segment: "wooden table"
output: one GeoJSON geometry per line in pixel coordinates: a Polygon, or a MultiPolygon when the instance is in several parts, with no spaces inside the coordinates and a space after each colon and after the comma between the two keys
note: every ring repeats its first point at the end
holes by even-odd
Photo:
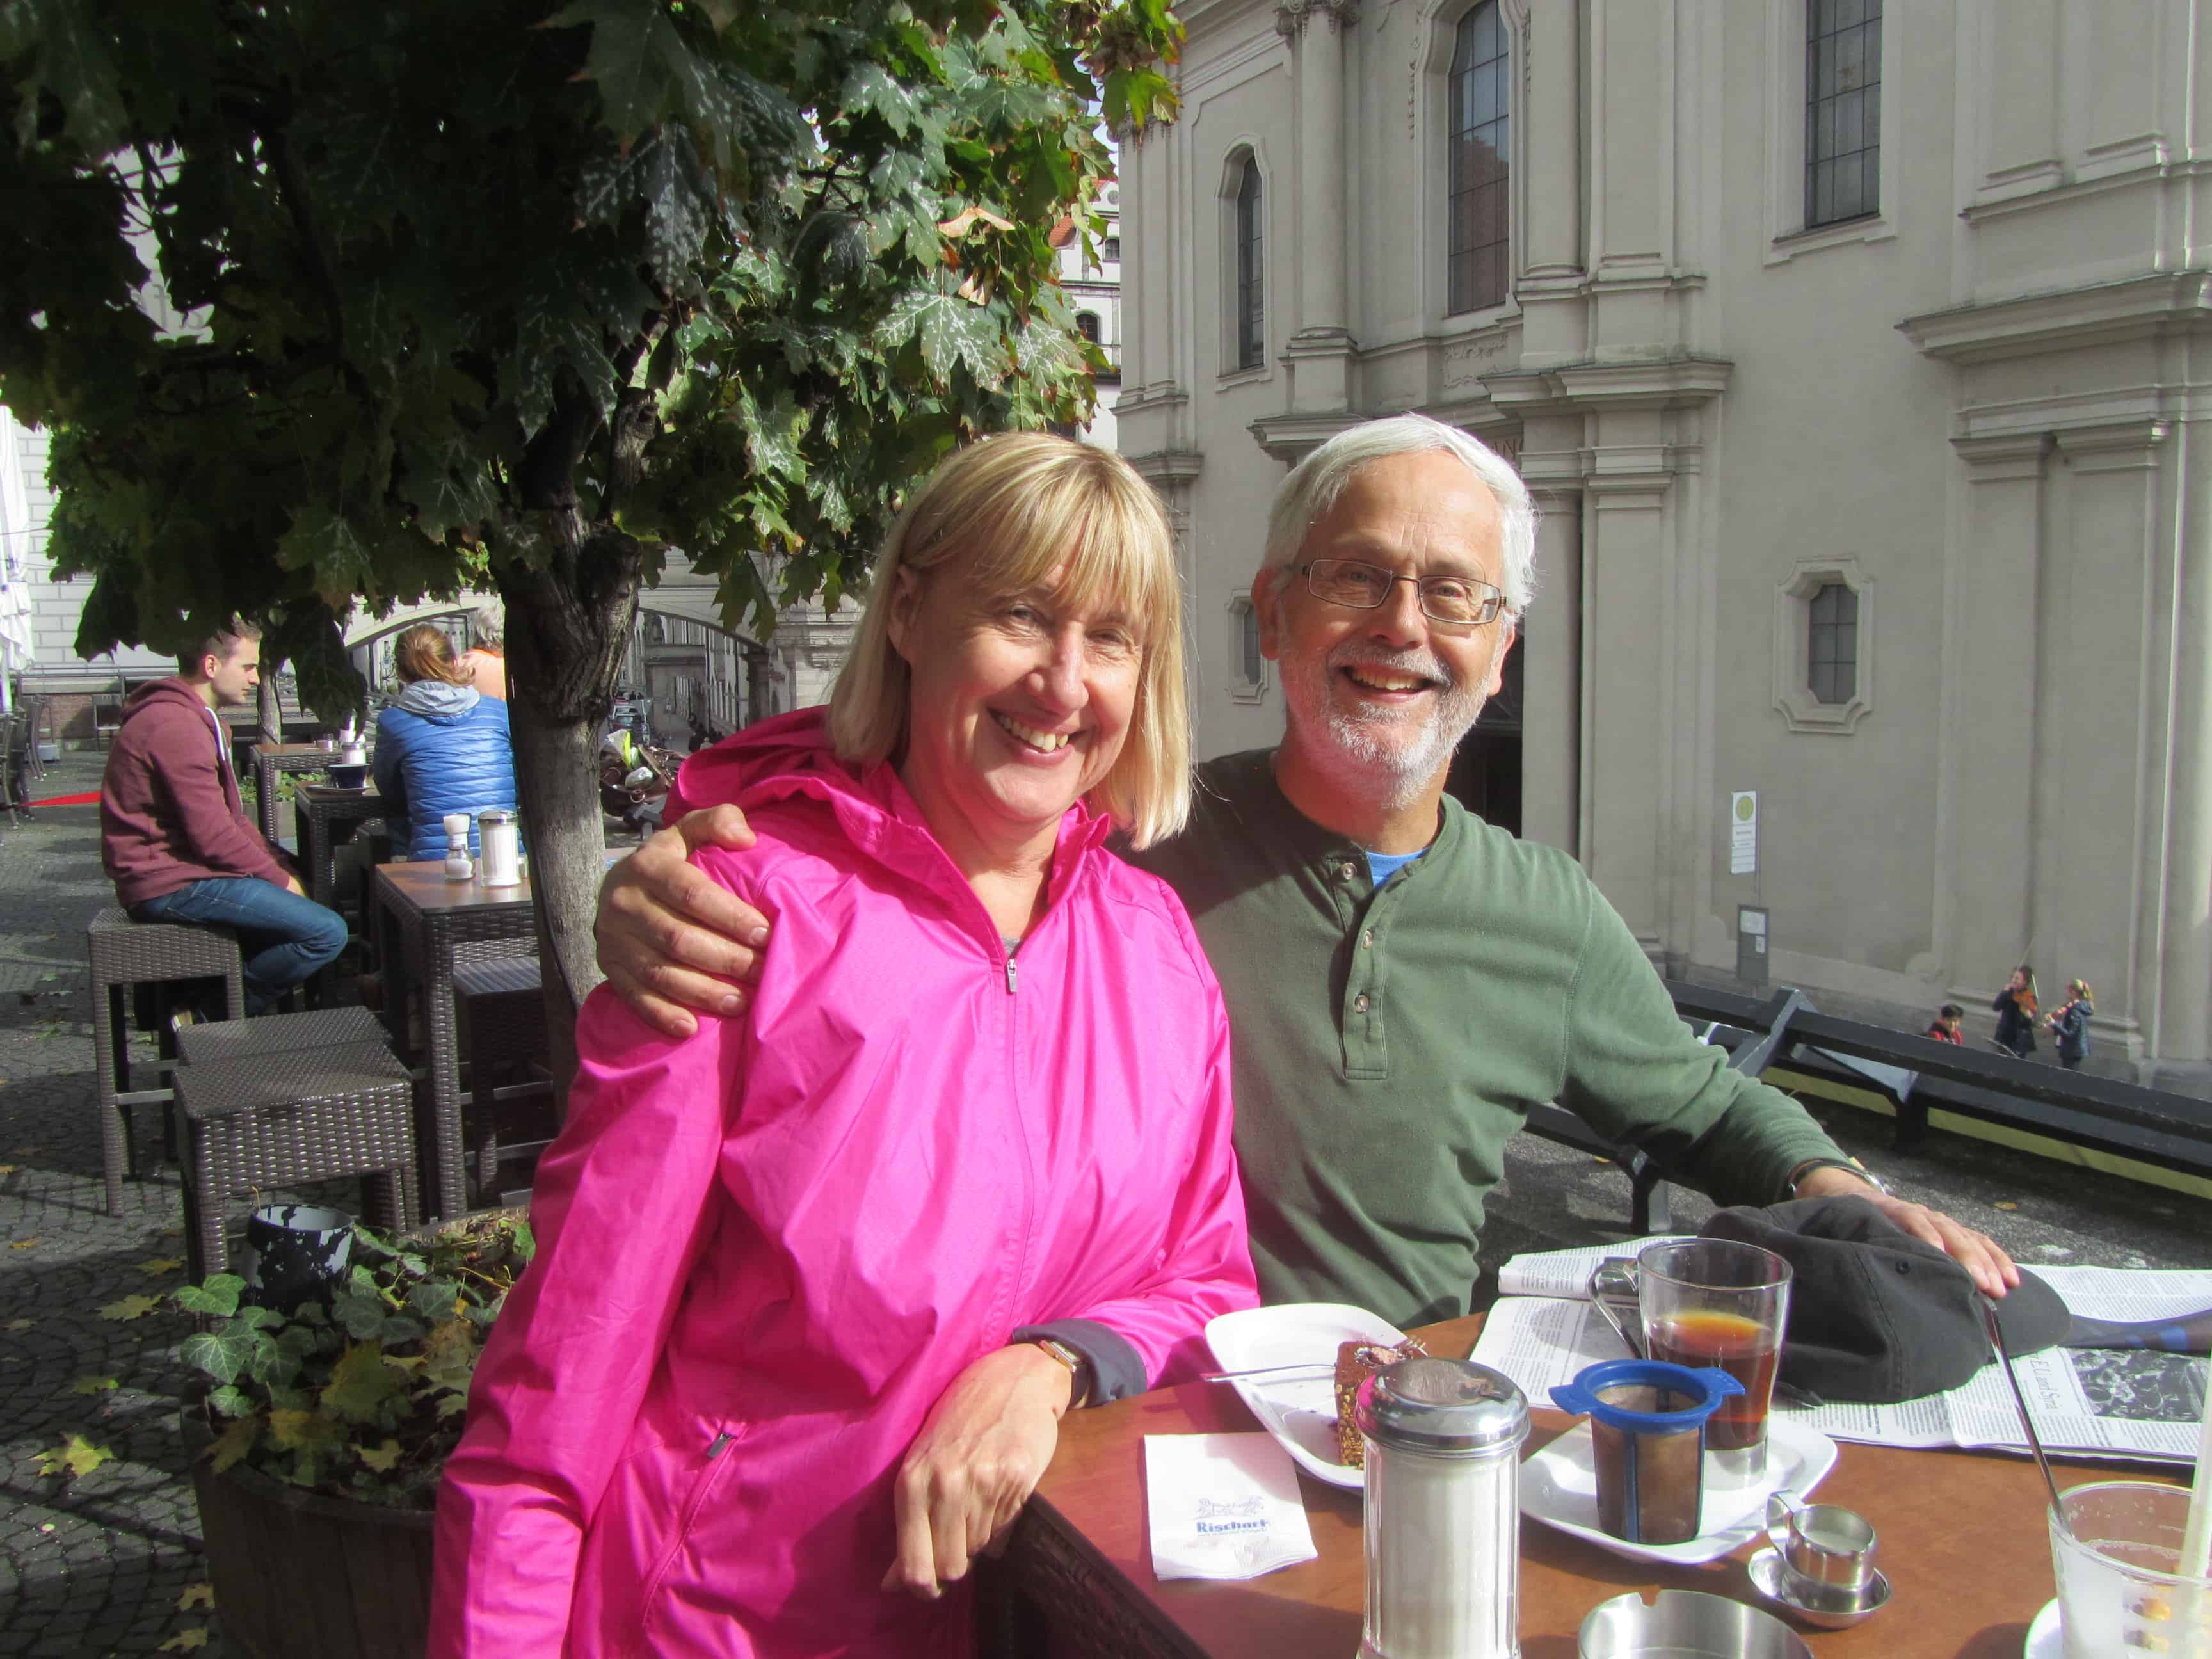
{"type": "Polygon", "coordinates": [[[532,890],[527,878],[514,888],[488,888],[478,880],[453,881],[446,876],[442,861],[388,863],[376,866],[369,908],[383,920],[386,1020],[395,1042],[412,1066],[428,1066],[428,1123],[417,1121],[424,1207],[433,1216],[456,1217],[468,1209],[463,1127],[463,1095],[453,986],[457,955],[466,950],[535,956],[537,946],[532,890]],[[419,992],[427,1060],[409,1043],[407,1010],[419,992]]]}
{"type": "Polygon", "coordinates": [[[374,785],[350,790],[325,785],[302,783],[295,787],[295,803],[299,865],[307,879],[308,896],[319,903],[337,909],[335,859],[337,848],[349,839],[362,823],[386,819],[387,809],[374,785]]]}
{"type": "MultiPolygon", "coordinates": [[[[1144,1498],[1143,1437],[1149,1434],[1255,1431],[1256,1423],[1226,1385],[1187,1384],[1066,1418],[1054,1460],[1018,1525],[999,1577],[1014,1605],[987,1620],[987,1630],[1022,1653],[1261,1659],[1346,1659],[1359,1647],[1364,1580],[1359,1495],[1298,1476],[1320,1558],[1249,1582],[1158,1581],[1151,1571],[1144,1498]]],[[[1993,1454],[1913,1451],[1846,1443],[1816,1498],[1858,1510],[1875,1525],[1893,1596],[1887,1610],[1850,1631],[1801,1631],[1820,1659],[2021,1659],[2028,1623],[2055,1593],[2040,1479],[2030,1460],[1993,1454]]],[[[1593,1607],[1620,1594],[1670,1587],[1705,1590],[1760,1605],[1745,1570],[1751,1549],[1700,1568],[1668,1567],[1625,1559],[1524,1518],[1521,1538],[1521,1638],[1523,1659],[1576,1659],[1579,1625],[1593,1607]]],[[[1465,1356],[1482,1325],[1480,1315],[1423,1332],[1433,1352],[1465,1356]]],[[[2057,1470],[2062,1486],[2112,1478],[2169,1478],[2141,1467],[2068,1462],[2057,1470]]],[[[1537,1412],[1527,1451],[1539,1449],[1575,1421],[1549,1408],[1537,1412]]]]}
{"type": "Polygon", "coordinates": [[[258,787],[258,811],[264,836],[274,843],[278,838],[276,776],[281,773],[324,773],[340,760],[340,754],[312,743],[266,744],[256,743],[251,750],[258,787]]]}

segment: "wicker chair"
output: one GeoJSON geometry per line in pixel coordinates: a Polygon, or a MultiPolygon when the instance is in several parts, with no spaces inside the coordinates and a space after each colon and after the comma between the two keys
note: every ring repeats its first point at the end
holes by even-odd
{"type": "Polygon", "coordinates": [[[367,1043],[189,1063],[177,1072],[177,1095],[186,1127],[184,1194],[190,1272],[195,1279],[226,1269],[228,1259],[225,1221],[228,1203],[268,1188],[364,1175],[364,1212],[374,1225],[397,1234],[410,1225],[409,1192],[415,1165],[411,1080],[404,1066],[381,1045],[367,1043]]]}
{"type": "Polygon", "coordinates": [[[343,1007],[296,1013],[264,1015],[250,1020],[234,1020],[193,1024],[177,1033],[178,1057],[187,1065],[364,1043],[382,1045],[387,1034],[375,1015],[363,1007],[343,1007]]]}
{"type": "Polygon", "coordinates": [[[174,1091],[167,1086],[134,1091],[131,1087],[128,1042],[131,1024],[125,1000],[125,993],[143,986],[220,978],[225,986],[227,1013],[234,1020],[245,1013],[240,957],[235,940],[227,933],[191,926],[133,922],[123,909],[111,906],[100,911],[86,930],[92,978],[97,1110],[100,1116],[106,1208],[110,1216],[122,1214],[122,1182],[126,1173],[137,1178],[137,1152],[131,1108],[137,1104],[173,1103],[174,1091]]]}
{"type": "Polygon", "coordinates": [[[515,942],[529,954],[483,946],[465,947],[453,971],[453,991],[469,1070],[469,1103],[463,1137],[474,1165],[478,1202],[497,1201],[501,1117],[526,1124],[526,1139],[520,1149],[510,1141],[508,1152],[540,1147],[554,1135],[551,1085],[526,1080],[526,1067],[550,1051],[536,939],[515,942]],[[514,1119],[514,1108],[523,1100],[540,1100],[544,1109],[533,1119],[514,1119]],[[520,1073],[526,1080],[509,1082],[520,1073]]]}

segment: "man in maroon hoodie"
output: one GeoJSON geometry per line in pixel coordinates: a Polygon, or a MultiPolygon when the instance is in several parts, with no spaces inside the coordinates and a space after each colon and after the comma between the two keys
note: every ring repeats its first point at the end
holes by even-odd
{"type": "Polygon", "coordinates": [[[258,629],[235,622],[179,658],[180,674],[143,687],[129,699],[106,765],[101,796],[102,859],[120,903],[137,921],[201,924],[234,932],[241,948],[247,1014],[256,1014],[337,956],[348,937],[341,916],[307,897],[291,864],[247,818],[231,764],[228,734],[216,711],[246,703],[258,687],[258,629]]]}

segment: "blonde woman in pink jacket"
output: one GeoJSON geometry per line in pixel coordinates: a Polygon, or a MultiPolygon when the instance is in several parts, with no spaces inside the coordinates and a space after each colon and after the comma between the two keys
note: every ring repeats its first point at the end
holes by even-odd
{"type": "Polygon", "coordinates": [[[743,857],[702,854],[697,867],[776,920],[757,991],[743,1016],[665,1040],[604,991],[588,999],[577,1030],[582,1063],[566,1130],[540,1165],[532,1207],[540,1251],[488,1342],[439,1505],[434,1654],[953,1655],[972,1650],[964,1580],[971,1559],[1009,1525],[1051,1456],[1060,1413],[1186,1372],[1208,1318],[1255,1301],[1231,1133],[1227,1030],[1218,987],[1176,896],[1101,844],[1116,826],[1140,846],[1177,828],[1188,807],[1187,724],[1171,538],[1150,489],[1111,451],[1027,434],[988,440],[955,455],[921,489],[886,542],[853,653],[829,705],[755,727],[742,800],[759,843],[743,857]]]}

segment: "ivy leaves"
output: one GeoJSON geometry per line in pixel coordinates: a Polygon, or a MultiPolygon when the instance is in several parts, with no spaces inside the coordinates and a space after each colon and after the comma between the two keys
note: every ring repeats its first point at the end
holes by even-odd
{"type": "Polygon", "coordinates": [[[242,1302],[243,1280],[226,1273],[179,1290],[173,1298],[183,1310],[204,1316],[208,1328],[185,1340],[180,1357],[211,1382],[206,1403],[216,1434],[204,1455],[217,1473],[242,1462],[295,1485],[406,1507],[427,1505],[459,1430],[483,1330],[495,1318],[504,1294],[536,1248],[526,1218],[514,1213],[459,1224],[421,1249],[394,1248],[363,1228],[355,1231],[354,1265],[325,1307],[307,1303],[289,1316],[242,1302]]]}

